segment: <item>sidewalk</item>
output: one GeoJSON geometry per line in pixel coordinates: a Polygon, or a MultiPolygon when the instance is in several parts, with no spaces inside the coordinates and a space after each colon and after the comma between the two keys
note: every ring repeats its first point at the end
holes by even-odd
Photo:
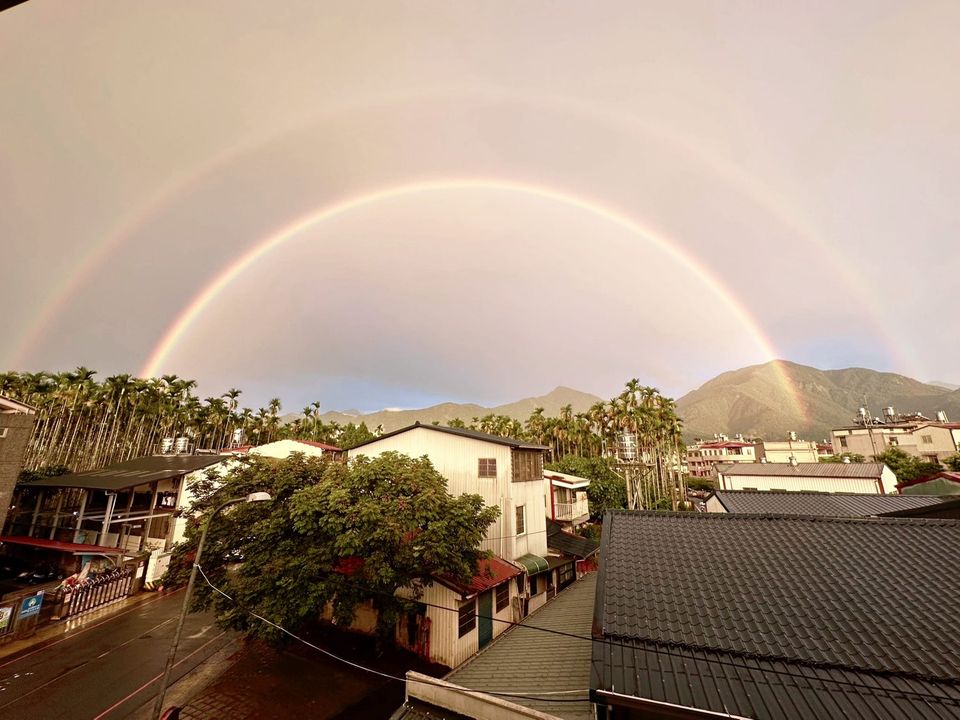
{"type": "Polygon", "coordinates": [[[0,646],[0,661],[14,658],[42,648],[71,636],[87,630],[99,624],[144,605],[170,595],[172,593],[142,592],[134,596],[130,596],[78,616],[60,621],[55,621],[39,629],[30,637],[20,640],[14,640],[0,646]]]}

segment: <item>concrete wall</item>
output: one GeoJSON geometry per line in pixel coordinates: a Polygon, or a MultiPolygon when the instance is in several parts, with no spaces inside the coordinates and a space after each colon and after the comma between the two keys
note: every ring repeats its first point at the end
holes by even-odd
{"type": "Polygon", "coordinates": [[[325,454],[330,454],[322,449],[308,444],[289,439],[283,439],[255,447],[250,450],[250,454],[279,459],[283,459],[287,458],[294,453],[301,453],[308,457],[320,457],[325,454]]]}
{"type": "Polygon", "coordinates": [[[0,413],[0,436],[6,429],[6,435],[0,439],[0,530],[4,526],[12,498],[14,488],[23,465],[23,461],[33,430],[36,418],[35,414],[15,413],[0,413]]]}

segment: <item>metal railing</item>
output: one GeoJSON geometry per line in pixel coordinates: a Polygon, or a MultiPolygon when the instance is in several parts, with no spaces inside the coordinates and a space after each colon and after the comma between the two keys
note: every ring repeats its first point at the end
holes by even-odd
{"type": "Polygon", "coordinates": [[[112,570],[69,587],[64,588],[63,607],[60,616],[62,620],[97,608],[127,596],[133,588],[134,572],[133,568],[127,566],[112,570]]]}
{"type": "Polygon", "coordinates": [[[585,498],[571,503],[557,502],[554,507],[555,517],[559,520],[573,520],[589,513],[588,501],[585,498]]]}

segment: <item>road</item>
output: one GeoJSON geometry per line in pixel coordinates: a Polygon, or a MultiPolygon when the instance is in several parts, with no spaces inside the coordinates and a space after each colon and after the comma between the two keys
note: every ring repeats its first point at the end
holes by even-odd
{"type": "MultiPolygon", "coordinates": [[[[147,601],[45,646],[12,659],[0,661],[0,718],[7,720],[120,720],[154,697],[172,637],[183,595],[182,591],[147,601]]],[[[229,641],[229,637],[217,628],[210,614],[191,614],[187,618],[171,683],[189,672],[229,641]]]]}

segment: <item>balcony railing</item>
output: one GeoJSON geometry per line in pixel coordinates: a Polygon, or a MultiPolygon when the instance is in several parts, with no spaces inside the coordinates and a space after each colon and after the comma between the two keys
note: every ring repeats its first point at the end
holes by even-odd
{"type": "Polygon", "coordinates": [[[588,514],[589,510],[587,498],[584,498],[571,503],[558,502],[554,504],[555,519],[567,521],[571,521],[588,514]]]}

